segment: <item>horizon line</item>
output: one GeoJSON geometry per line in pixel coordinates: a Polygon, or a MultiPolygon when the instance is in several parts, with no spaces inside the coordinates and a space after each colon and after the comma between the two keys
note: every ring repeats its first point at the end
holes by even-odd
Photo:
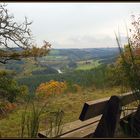
{"type": "Polygon", "coordinates": [[[53,49],[106,49],[115,48],[119,48],[117,47],[93,47],[91,48],[92,47],[86,48],[87,47],[83,48],[77,48],[79,47],[71,48],[67,48],[63,47],[59,48],[55,47],[57,48],[50,48],[53,49]]]}

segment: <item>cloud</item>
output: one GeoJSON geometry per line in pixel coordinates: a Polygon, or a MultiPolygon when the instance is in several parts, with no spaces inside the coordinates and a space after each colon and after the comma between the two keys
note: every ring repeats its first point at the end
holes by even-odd
{"type": "MultiPolygon", "coordinates": [[[[108,36],[95,37],[91,36],[78,36],[70,38],[69,38],[65,40],[62,42],[58,42],[52,43],[55,48],[92,48],[107,47],[117,47],[117,44],[115,38],[112,38],[108,36]]],[[[122,37],[122,43],[123,45],[126,41],[125,37],[122,37]]]]}
{"type": "Polygon", "coordinates": [[[132,11],[135,14],[140,12],[140,3],[9,3],[8,6],[9,11],[13,13],[18,21],[22,21],[25,15],[31,20],[33,20],[33,23],[31,27],[33,33],[38,44],[42,44],[42,41],[45,40],[51,42],[54,47],[67,47],[65,48],[74,47],[107,47],[116,46],[115,36],[113,32],[118,30],[118,24],[121,32],[125,36],[125,31],[124,20],[129,22],[129,17],[132,11]]]}

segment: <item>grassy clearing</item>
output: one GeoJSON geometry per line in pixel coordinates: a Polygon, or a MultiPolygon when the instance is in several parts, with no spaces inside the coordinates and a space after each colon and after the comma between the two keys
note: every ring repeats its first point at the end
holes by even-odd
{"type": "MultiPolygon", "coordinates": [[[[46,101],[48,102],[45,113],[42,116],[40,127],[40,130],[43,130],[47,128],[47,124],[46,121],[48,114],[48,112],[55,111],[59,110],[57,109],[62,109],[64,112],[65,113],[64,118],[64,123],[71,122],[77,120],[79,116],[83,106],[84,102],[101,98],[107,97],[112,95],[116,95],[122,93],[121,88],[116,87],[108,89],[100,90],[87,89],[82,91],[83,92],[75,93],[71,93],[63,94],[58,96],[50,97],[47,99],[41,100],[37,102],[36,100],[35,104],[39,107],[41,107],[46,101]]],[[[19,137],[20,127],[21,115],[24,110],[25,104],[21,104],[23,105],[19,105],[17,109],[10,114],[9,115],[9,116],[1,120],[0,121],[0,130],[1,136],[5,138],[8,137],[19,137]]],[[[30,104],[29,107],[30,109],[30,104]]]]}
{"type": "Polygon", "coordinates": [[[50,55],[46,57],[45,59],[46,61],[49,60],[56,61],[59,60],[57,61],[63,60],[61,61],[67,60],[68,57],[66,56],[62,56],[60,55],[56,56],[50,55]]]}
{"type": "Polygon", "coordinates": [[[100,65],[99,61],[97,60],[88,60],[86,64],[86,61],[79,61],[77,64],[77,68],[75,69],[80,70],[89,70],[94,68],[100,65]]]}

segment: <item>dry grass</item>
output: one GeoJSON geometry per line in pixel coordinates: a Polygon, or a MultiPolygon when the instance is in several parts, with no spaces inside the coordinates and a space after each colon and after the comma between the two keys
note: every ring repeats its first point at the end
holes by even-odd
{"type": "MultiPolygon", "coordinates": [[[[54,111],[58,111],[56,110],[60,109],[64,111],[64,119],[63,121],[64,123],[71,122],[78,119],[84,103],[87,101],[94,100],[101,98],[108,97],[112,95],[116,95],[122,93],[121,88],[117,87],[113,87],[113,88],[101,90],[94,90],[92,89],[84,90],[78,93],[69,93],[60,95],[46,99],[34,102],[39,107],[43,106],[43,104],[47,101],[48,103],[44,113],[43,113],[40,125],[39,130],[43,130],[47,128],[47,119],[49,112],[54,111]]],[[[21,116],[21,115],[24,110],[25,104],[21,104],[23,105],[19,105],[17,109],[10,114],[9,115],[9,116],[1,120],[0,121],[0,132],[2,137],[19,137],[20,128],[21,116]]],[[[29,107],[30,109],[30,104],[29,107]]]]}

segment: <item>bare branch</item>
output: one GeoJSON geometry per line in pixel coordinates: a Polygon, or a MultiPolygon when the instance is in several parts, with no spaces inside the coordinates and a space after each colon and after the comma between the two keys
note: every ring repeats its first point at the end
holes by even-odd
{"type": "MultiPolygon", "coordinates": [[[[3,43],[7,44],[7,40],[4,42],[2,38],[6,38],[10,39],[11,43],[14,43],[16,46],[24,49],[28,47],[32,44],[30,41],[32,38],[31,33],[31,29],[30,31],[29,27],[32,23],[33,22],[28,22],[27,16],[26,18],[25,16],[25,21],[21,24],[16,23],[18,22],[14,22],[14,16],[9,15],[8,11],[5,7],[5,5],[0,5],[0,41],[1,39],[0,44],[5,44],[3,43]]],[[[8,47],[4,45],[3,47],[8,47]]]]}
{"type": "Polygon", "coordinates": [[[18,60],[25,57],[38,57],[46,55],[50,49],[51,45],[48,42],[44,41],[44,45],[40,48],[37,48],[34,44],[33,46],[32,37],[33,39],[29,26],[33,23],[28,21],[27,17],[26,16],[24,22],[20,24],[14,21],[14,16],[9,14],[8,10],[6,8],[7,5],[3,4],[4,5],[0,4],[0,49],[0,63],[1,63],[5,64],[8,60],[15,59],[13,60],[18,60]],[[16,51],[16,53],[14,48],[20,48],[20,51],[16,51]],[[14,47],[12,46],[13,44],[14,46],[14,47]]]}

